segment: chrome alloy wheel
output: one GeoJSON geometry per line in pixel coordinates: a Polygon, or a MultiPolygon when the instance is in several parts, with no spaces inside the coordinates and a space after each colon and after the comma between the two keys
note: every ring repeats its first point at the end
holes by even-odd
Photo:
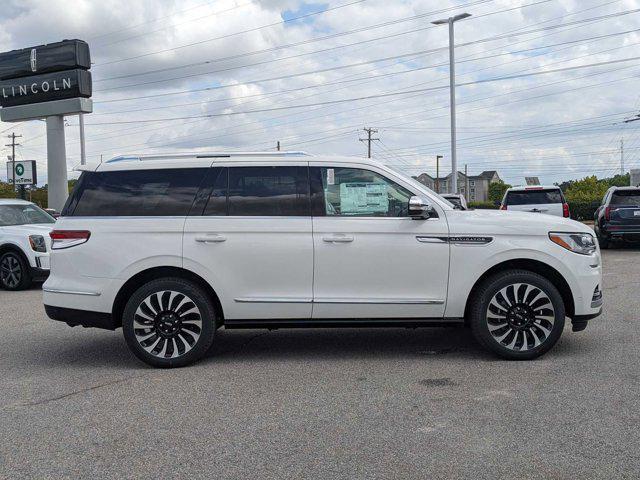
{"type": "Polygon", "coordinates": [[[509,349],[516,351],[525,351],[538,347],[550,336],[555,320],[555,310],[549,297],[542,289],[526,283],[516,283],[503,288],[494,295],[489,304],[486,318],[490,334],[496,342],[509,349]]]}
{"type": "Polygon", "coordinates": [[[0,264],[0,279],[3,285],[4,285],[8,288],[15,288],[19,285],[22,278],[22,268],[19,261],[13,254],[10,254],[5,256],[0,264]]]}
{"type": "Polygon", "coordinates": [[[153,293],[145,298],[139,305],[135,313],[133,327],[136,340],[144,350],[155,357],[164,358],[177,358],[189,352],[197,343],[202,331],[202,317],[199,309],[193,300],[184,294],[179,292],[167,290],[153,293]]]}

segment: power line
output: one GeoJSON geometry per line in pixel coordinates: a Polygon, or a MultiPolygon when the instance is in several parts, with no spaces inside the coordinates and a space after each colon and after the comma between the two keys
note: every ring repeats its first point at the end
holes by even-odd
{"type": "MultiPolygon", "coordinates": [[[[147,119],[123,121],[97,123],[87,124],[90,125],[128,124],[139,123],[151,123],[200,118],[207,118],[222,117],[255,113],[260,113],[283,110],[335,104],[341,103],[409,94],[420,93],[448,88],[447,86],[432,87],[391,93],[371,95],[319,102],[285,106],[233,112],[216,113],[200,115],[162,118],[158,119],[147,119]]],[[[569,71],[580,69],[614,64],[640,60],[640,56],[627,58],[593,63],[589,64],[561,68],[528,73],[489,78],[455,84],[458,87],[481,84],[499,81],[516,79],[569,71]]]]}
{"type": "MultiPolygon", "coordinates": [[[[446,46],[398,55],[397,55],[332,67],[262,79],[250,81],[253,84],[295,78],[303,76],[346,69],[393,59],[399,59],[413,56],[444,51],[449,48],[446,46]]],[[[108,103],[135,99],[152,98],[206,91],[237,87],[237,84],[229,84],[170,92],[103,101],[101,103],[108,103]]],[[[229,67],[229,68],[211,71],[203,73],[182,75],[167,79],[142,82],[96,90],[96,93],[154,84],[183,79],[206,74],[220,73],[225,71],[234,70],[240,67],[229,67]]],[[[519,33],[515,36],[551,30],[576,24],[580,24],[596,20],[609,19],[618,16],[640,12],[640,8],[587,19],[579,20],[565,24],[543,27],[519,33]]],[[[504,34],[455,45],[456,48],[489,42],[512,37],[514,33],[504,34]]]]}
{"type": "MultiPolygon", "coordinates": [[[[265,53],[269,53],[284,49],[301,46],[354,34],[411,21],[457,9],[464,8],[494,1],[495,0],[481,0],[457,6],[433,11],[368,26],[305,40],[254,51],[192,63],[128,74],[96,80],[96,82],[127,78],[176,70],[181,70],[197,66],[202,66],[229,60],[233,60],[265,53]]],[[[353,46],[383,39],[392,38],[396,36],[418,32],[433,28],[433,26],[413,30],[405,31],[399,33],[339,46],[334,48],[341,48],[353,46]]]]}
{"type": "MultiPolygon", "coordinates": [[[[278,91],[245,95],[219,99],[160,106],[106,112],[93,114],[94,116],[107,115],[154,110],[179,107],[208,104],[241,99],[278,95],[317,88],[317,85],[313,85],[278,91]]],[[[629,30],[562,42],[524,49],[477,57],[472,57],[456,61],[456,65],[503,56],[508,56],[561,46],[578,44],[600,39],[612,37],[640,31],[640,28],[629,30]]],[[[362,80],[370,80],[383,78],[391,76],[403,75],[437,67],[449,65],[445,62],[442,63],[407,69],[396,72],[391,72],[373,76],[359,77],[354,79],[342,80],[324,83],[322,87],[351,83],[362,80]]],[[[632,45],[625,45],[620,47],[616,47],[605,51],[609,51],[627,47],[632,45]]],[[[581,58],[594,55],[592,53],[571,59],[581,58]]],[[[526,60],[533,57],[517,59],[516,61],[526,60]]]]}
{"type": "Polygon", "coordinates": [[[196,21],[199,21],[205,18],[215,16],[235,10],[252,4],[254,2],[250,1],[245,3],[238,5],[222,10],[211,13],[198,17],[191,19],[186,20],[175,24],[168,25],[164,27],[154,30],[127,37],[107,43],[100,44],[96,45],[103,48],[129,40],[141,37],[155,33],[170,28],[175,28],[175,27],[196,21]]]}
{"type": "Polygon", "coordinates": [[[276,22],[216,37],[175,47],[170,48],[147,53],[116,60],[109,61],[94,65],[99,66],[109,65],[126,61],[138,59],[158,54],[174,51],[201,44],[213,41],[232,37],[238,35],[258,31],[263,29],[296,21],[313,16],[323,14],[343,8],[362,3],[367,0],[355,0],[350,2],[321,10],[286,19],[276,22]]]}

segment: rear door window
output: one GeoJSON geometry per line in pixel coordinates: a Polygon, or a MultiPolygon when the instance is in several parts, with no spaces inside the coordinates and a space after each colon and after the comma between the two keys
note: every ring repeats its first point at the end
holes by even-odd
{"type": "Polygon", "coordinates": [[[63,213],[67,215],[76,216],[181,216],[187,215],[208,169],[204,168],[135,170],[104,172],[84,172],[63,213]]]}
{"type": "Polygon", "coordinates": [[[640,207],[640,190],[619,190],[614,192],[613,191],[610,204],[620,206],[636,206],[640,207]]]}
{"type": "Polygon", "coordinates": [[[560,204],[564,203],[564,199],[560,189],[543,189],[539,190],[517,190],[508,192],[505,204],[514,206],[521,205],[550,204],[560,204]]]}
{"type": "Polygon", "coordinates": [[[310,216],[308,167],[294,166],[261,166],[257,167],[232,167],[228,169],[227,210],[229,216],[310,216]]]}

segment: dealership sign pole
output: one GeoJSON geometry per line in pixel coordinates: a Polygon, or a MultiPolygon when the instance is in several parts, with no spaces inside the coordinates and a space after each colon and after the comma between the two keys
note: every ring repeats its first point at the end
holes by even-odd
{"type": "MultiPolygon", "coordinates": [[[[64,125],[64,115],[79,115],[92,112],[92,79],[89,70],[91,65],[89,47],[87,43],[81,40],[66,40],[59,42],[0,53],[0,119],[5,122],[16,122],[45,118],[47,131],[47,146],[48,200],[50,208],[61,210],[68,196],[67,170],[64,125]]],[[[84,131],[81,135],[83,157],[84,159],[84,131]]]]}

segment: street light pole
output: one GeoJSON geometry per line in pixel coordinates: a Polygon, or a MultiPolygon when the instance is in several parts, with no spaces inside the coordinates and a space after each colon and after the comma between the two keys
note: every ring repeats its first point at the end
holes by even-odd
{"type": "Polygon", "coordinates": [[[451,151],[452,169],[451,192],[458,193],[458,179],[457,166],[456,143],[456,121],[455,82],[455,66],[454,43],[454,23],[459,20],[470,17],[470,13],[463,13],[458,15],[444,19],[437,20],[430,23],[437,25],[448,24],[449,30],[449,50],[450,72],[450,109],[451,131],[451,151]]]}

